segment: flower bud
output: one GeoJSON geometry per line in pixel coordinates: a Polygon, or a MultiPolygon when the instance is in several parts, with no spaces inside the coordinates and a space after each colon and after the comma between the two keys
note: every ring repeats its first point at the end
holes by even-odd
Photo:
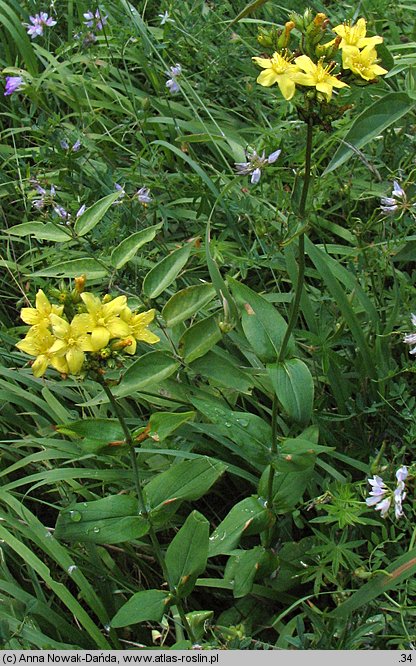
{"type": "Polygon", "coordinates": [[[87,279],[85,274],[82,275],[74,278],[76,292],[79,294],[83,292],[85,288],[86,280],[87,279]]]}
{"type": "Polygon", "coordinates": [[[289,21],[285,23],[285,26],[283,31],[279,37],[277,43],[278,47],[282,49],[286,48],[288,45],[290,38],[291,31],[295,28],[295,24],[293,21],[289,21]]]}

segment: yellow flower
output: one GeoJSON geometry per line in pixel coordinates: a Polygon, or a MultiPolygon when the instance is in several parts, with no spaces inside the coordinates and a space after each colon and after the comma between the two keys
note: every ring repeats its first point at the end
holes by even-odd
{"type": "Polygon", "coordinates": [[[368,46],[374,47],[375,45],[383,42],[382,36],[366,37],[366,22],[364,18],[360,18],[354,26],[349,23],[345,23],[337,26],[332,30],[343,39],[340,44],[340,48],[343,49],[347,46],[354,46],[358,48],[362,48],[368,46]]]}
{"type": "Polygon", "coordinates": [[[387,74],[387,70],[377,64],[377,53],[374,47],[373,48],[370,44],[360,51],[359,48],[352,46],[346,47],[343,51],[343,67],[350,70],[355,74],[368,81],[375,79],[379,75],[387,74]]]}
{"type": "Polygon", "coordinates": [[[42,290],[41,289],[37,292],[36,299],[36,308],[22,308],[21,313],[21,319],[26,323],[32,326],[37,326],[50,327],[50,321],[49,317],[51,313],[61,316],[64,306],[60,306],[52,305],[42,290]]]}
{"type": "Polygon", "coordinates": [[[70,373],[75,375],[79,373],[84,362],[85,356],[84,352],[90,352],[95,351],[91,341],[91,337],[87,333],[90,327],[90,317],[86,314],[82,314],[76,315],[70,323],[57,315],[51,314],[51,321],[53,333],[56,339],[50,350],[52,354],[65,357],[70,373]]]}
{"type": "MultiPolygon", "coordinates": [[[[146,328],[153,320],[155,315],[155,311],[154,309],[138,314],[133,313],[128,307],[125,307],[120,314],[121,319],[129,326],[129,337],[131,341],[131,344],[125,347],[125,351],[130,354],[134,354],[137,346],[136,340],[144,341],[150,344],[155,344],[161,339],[146,328]]],[[[124,342],[128,339],[127,337],[124,342]]]]}
{"type": "Polygon", "coordinates": [[[126,296],[120,296],[106,303],[102,303],[99,298],[90,293],[80,293],[80,295],[88,311],[89,323],[89,327],[87,330],[91,331],[91,341],[95,351],[105,348],[111,338],[124,338],[128,336],[130,332],[128,324],[120,319],[119,315],[126,306],[127,299],[126,296]]]}
{"type": "Polygon", "coordinates": [[[326,95],[327,103],[331,100],[333,88],[339,88],[348,87],[346,83],[342,82],[330,73],[333,68],[332,64],[325,66],[321,59],[316,65],[307,55],[301,55],[295,59],[296,65],[303,71],[295,74],[294,79],[297,84],[305,86],[313,86],[320,92],[326,95]]]}
{"type": "Polygon", "coordinates": [[[45,372],[48,366],[51,365],[61,373],[68,373],[68,366],[66,360],[61,356],[57,356],[51,349],[55,341],[55,337],[50,332],[47,328],[38,325],[31,328],[25,338],[16,344],[17,348],[31,356],[35,356],[36,358],[32,365],[32,370],[35,377],[41,377],[45,372]]]}
{"type": "Polygon", "coordinates": [[[295,83],[293,78],[293,74],[299,71],[298,67],[286,57],[276,52],[275,52],[271,58],[252,57],[254,62],[264,69],[258,76],[257,81],[261,86],[269,87],[277,83],[282,94],[286,100],[290,100],[293,96],[295,92],[295,83]]]}

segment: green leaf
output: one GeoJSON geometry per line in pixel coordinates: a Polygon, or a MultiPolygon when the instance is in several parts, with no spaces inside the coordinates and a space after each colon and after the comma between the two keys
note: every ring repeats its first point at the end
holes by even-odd
{"type": "Polygon", "coordinates": [[[93,501],[74,504],[60,512],[55,529],[55,536],[66,541],[74,541],[104,544],[114,544],[129,541],[140,537],[147,533],[149,526],[148,522],[139,514],[138,499],[124,495],[115,495],[93,501]]]}
{"type": "Polygon", "coordinates": [[[145,492],[148,504],[151,509],[151,517],[154,522],[162,524],[175,512],[183,500],[195,500],[207,493],[210,488],[225,471],[226,465],[219,462],[214,462],[205,457],[197,459],[180,462],[151,480],[145,487],[145,492]]]}
{"type": "Polygon", "coordinates": [[[213,398],[200,398],[190,395],[189,399],[193,406],[197,409],[212,422],[216,424],[219,432],[236,444],[236,452],[251,463],[256,469],[260,469],[269,462],[271,434],[271,427],[264,419],[248,412],[232,411],[223,403],[213,398]]]}
{"type": "Polygon", "coordinates": [[[225,579],[233,581],[233,594],[234,598],[242,598],[251,592],[256,575],[264,558],[267,553],[266,549],[262,546],[257,546],[251,549],[237,552],[237,554],[232,557],[230,561],[231,566],[229,567],[227,562],[227,569],[225,579]]]}
{"type": "MultiPolygon", "coordinates": [[[[285,320],[278,312],[271,303],[249,288],[233,279],[228,277],[231,289],[242,314],[242,326],[247,339],[258,357],[265,362],[275,362],[279,355],[282,343],[287,327],[285,320]]],[[[295,353],[294,338],[290,338],[286,354],[290,356],[295,353]]]]}
{"type": "Polygon", "coordinates": [[[189,363],[203,356],[221,339],[222,335],[221,331],[217,322],[218,314],[213,314],[188,328],[179,340],[179,350],[184,359],[185,363],[189,363]]]}
{"type": "Polygon", "coordinates": [[[120,193],[118,191],[104,197],[85,210],[77,219],[74,226],[75,233],[79,236],[83,236],[93,229],[102,219],[111,206],[119,197],[120,193]]]}
{"type": "Polygon", "coordinates": [[[159,230],[164,224],[160,223],[137,232],[125,239],[111,252],[111,264],[117,269],[119,269],[126,264],[129,260],[133,258],[139,249],[145,244],[153,240],[159,230]]]}
{"type": "Polygon", "coordinates": [[[105,277],[109,271],[102,263],[92,258],[81,258],[62,262],[29,274],[34,276],[51,277],[76,277],[86,273],[88,279],[93,279],[105,277]]]}
{"type": "Polygon", "coordinates": [[[65,424],[60,424],[55,427],[57,431],[65,435],[75,437],[87,437],[91,439],[103,440],[107,442],[124,438],[124,434],[119,422],[117,419],[86,418],[78,421],[71,421],[65,424]]]}
{"type": "Polygon", "coordinates": [[[356,610],[363,606],[367,606],[375,599],[386,592],[395,588],[400,584],[409,578],[414,576],[416,572],[416,549],[413,548],[386,567],[386,573],[380,573],[376,574],[370,580],[328,615],[335,617],[346,617],[356,610]]]}
{"type": "Polygon", "coordinates": [[[170,599],[169,593],[164,591],[152,589],[138,592],[131,597],[118,611],[110,623],[113,628],[129,626],[139,622],[150,621],[160,622],[164,614],[167,610],[170,599]]]}
{"type": "Polygon", "coordinates": [[[177,277],[180,272],[187,262],[193,246],[192,242],[187,244],[165,257],[148,272],[144,279],[142,287],[143,293],[149,298],[155,298],[163,292],[177,277]]]}
{"type": "Polygon", "coordinates": [[[292,358],[284,361],[278,364],[267,364],[267,371],[271,381],[277,397],[283,408],[291,420],[302,425],[307,424],[310,420],[312,414],[314,391],[313,378],[308,368],[304,362],[296,358],[292,358]]]}
{"type": "Polygon", "coordinates": [[[213,557],[221,554],[230,554],[233,549],[237,546],[242,536],[246,536],[259,533],[269,528],[273,525],[274,519],[272,512],[267,509],[263,500],[256,497],[249,497],[237,503],[214,531],[210,538],[209,557],[213,557]]]}
{"type": "Polygon", "coordinates": [[[213,381],[214,384],[226,387],[240,392],[249,394],[254,384],[253,378],[238,367],[238,361],[225,351],[217,349],[207,353],[202,357],[191,363],[191,367],[193,371],[213,381]]]}
{"type": "Polygon", "coordinates": [[[174,413],[168,412],[155,412],[151,415],[149,423],[150,430],[148,436],[157,442],[161,442],[171,435],[172,433],[184,423],[194,418],[196,412],[192,411],[187,412],[174,413]]]}
{"type": "Polygon", "coordinates": [[[323,175],[327,174],[336,169],[350,158],[357,150],[361,150],[366,144],[381,134],[391,125],[395,123],[414,108],[415,102],[408,97],[405,93],[399,92],[394,92],[385,95],[357,116],[341,144],[336,151],[332,158],[323,175]]]}
{"type": "Polygon", "coordinates": [[[52,223],[32,222],[27,222],[13,226],[5,230],[5,232],[18,237],[33,236],[37,239],[42,240],[47,240],[57,242],[66,242],[72,239],[70,232],[66,229],[60,228],[56,225],[52,223]]]}
{"type": "Polygon", "coordinates": [[[140,390],[152,384],[156,384],[174,373],[179,368],[179,363],[162,352],[158,351],[152,351],[140,357],[128,368],[119,385],[112,389],[114,397],[123,397],[140,390]]]}
{"type": "Polygon", "coordinates": [[[272,463],[274,468],[281,473],[285,473],[301,471],[307,469],[315,464],[316,456],[322,453],[332,451],[331,447],[321,446],[305,439],[301,436],[293,439],[291,438],[287,439],[280,445],[278,454],[272,463]]]}
{"type": "Polygon", "coordinates": [[[192,590],[194,586],[198,575],[205,571],[208,556],[209,536],[209,523],[203,515],[197,511],[193,511],[188,517],[183,525],[171,542],[166,552],[165,561],[169,574],[171,584],[178,589],[178,594],[180,597],[187,596],[192,590]]]}
{"type": "Polygon", "coordinates": [[[256,10],[263,6],[268,0],[254,0],[246,5],[244,9],[229,23],[229,27],[252,13],[256,10]]]}
{"type": "Polygon", "coordinates": [[[333,273],[326,260],[326,254],[321,249],[317,247],[307,238],[305,238],[305,246],[307,253],[315,266],[343,315],[346,323],[349,327],[357,343],[362,359],[362,364],[367,375],[373,378],[377,378],[377,370],[374,361],[364,334],[362,325],[357,318],[351,305],[344,291],[333,273]]]}
{"type": "MultiPolygon", "coordinates": [[[[306,488],[312,477],[315,457],[311,455],[308,459],[312,464],[305,469],[297,470],[293,472],[277,472],[274,477],[273,482],[273,508],[276,513],[281,514],[285,514],[293,510],[302,499],[306,488]]],[[[269,474],[270,467],[266,467],[260,479],[258,490],[260,496],[266,497],[268,492],[269,474]]]]}
{"type": "Polygon", "coordinates": [[[162,314],[168,327],[172,327],[184,321],[199,311],[215,297],[215,291],[214,286],[206,282],[205,284],[195,285],[186,288],[179,291],[171,297],[162,310],[162,314]]]}

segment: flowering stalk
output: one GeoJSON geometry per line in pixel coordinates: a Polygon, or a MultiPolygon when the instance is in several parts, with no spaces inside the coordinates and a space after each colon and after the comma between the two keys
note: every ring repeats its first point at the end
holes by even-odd
{"type": "MultiPolygon", "coordinates": [[[[143,484],[136,456],[134,441],[121,409],[114,396],[109,386],[103,377],[99,375],[98,380],[107,396],[117,418],[123,430],[125,437],[125,441],[129,449],[131,463],[136,491],[139,502],[140,514],[148,522],[149,528],[148,532],[152,545],[156,559],[162,571],[164,578],[167,582],[171,593],[174,598],[178,614],[191,642],[195,644],[196,640],[185,614],[181,599],[176,599],[175,589],[171,582],[164,555],[158,540],[157,535],[151,520],[150,514],[147,508],[143,488],[143,484]]],[[[180,638],[180,627],[175,626],[178,641],[180,638]]]]}
{"type": "MultiPolygon", "coordinates": [[[[295,293],[288,324],[282,343],[277,362],[282,362],[292,332],[296,324],[298,316],[304,281],[305,265],[304,246],[305,248],[305,235],[303,231],[299,236],[298,247],[298,273],[295,293]]],[[[307,125],[305,164],[305,170],[298,217],[305,222],[306,204],[310,183],[313,135],[313,125],[310,120],[307,125]]],[[[271,448],[272,460],[278,452],[277,431],[277,424],[278,402],[276,394],[274,392],[272,408],[272,429],[271,448]]],[[[275,470],[271,463],[269,474],[267,504],[270,509],[273,505],[273,486],[275,470]]],[[[266,548],[271,546],[272,529],[271,528],[266,539],[266,548]]]]}

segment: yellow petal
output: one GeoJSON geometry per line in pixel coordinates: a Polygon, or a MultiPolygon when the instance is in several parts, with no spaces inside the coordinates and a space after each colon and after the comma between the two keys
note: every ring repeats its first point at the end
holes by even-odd
{"type": "Polygon", "coordinates": [[[61,357],[57,356],[53,356],[50,360],[50,363],[54,369],[55,369],[62,374],[68,374],[69,370],[68,365],[66,360],[62,355],[61,357]]]}
{"type": "Polygon", "coordinates": [[[330,101],[332,94],[333,86],[328,82],[318,82],[316,85],[316,89],[320,92],[321,92],[327,96],[327,101],[330,101]]]}
{"type": "Polygon", "coordinates": [[[26,323],[30,325],[34,325],[38,324],[41,319],[39,313],[36,309],[32,308],[22,308],[20,314],[21,319],[26,323]]]}
{"type": "MultiPolygon", "coordinates": [[[[302,55],[294,59],[297,66],[301,68],[306,73],[314,76],[316,75],[317,67],[309,57],[305,55],[302,55]]],[[[312,85],[314,84],[309,84],[312,85]]]]}
{"type": "Polygon", "coordinates": [[[382,67],[376,64],[372,66],[373,74],[374,72],[375,76],[382,75],[386,74],[388,71],[382,67]]]}
{"type": "Polygon", "coordinates": [[[66,355],[66,359],[70,373],[75,375],[79,373],[82,367],[84,360],[84,353],[75,347],[71,347],[73,348],[69,349],[66,355]]]}
{"type": "Polygon", "coordinates": [[[87,292],[80,293],[80,295],[87,309],[91,314],[95,314],[95,312],[101,308],[101,303],[98,297],[92,294],[87,292]]]}
{"type": "Polygon", "coordinates": [[[135,338],[142,341],[146,342],[150,344],[154,344],[160,341],[160,338],[156,335],[147,329],[144,329],[143,331],[135,333],[135,338]]]}
{"type": "Polygon", "coordinates": [[[39,348],[34,337],[26,336],[23,340],[19,341],[15,346],[20,350],[32,356],[37,356],[39,352],[39,348]]]}
{"type": "Polygon", "coordinates": [[[333,30],[337,35],[343,37],[341,38],[345,38],[346,34],[346,27],[344,24],[340,24],[340,25],[334,27],[333,30]]]}
{"type": "Polygon", "coordinates": [[[91,333],[91,342],[93,350],[97,351],[107,346],[110,339],[110,333],[107,328],[101,327],[95,327],[91,333]]]}
{"type": "Polygon", "coordinates": [[[57,339],[50,348],[49,351],[50,354],[55,355],[61,356],[65,354],[67,349],[67,345],[65,341],[60,339],[57,339]]]}
{"type": "Polygon", "coordinates": [[[54,335],[60,338],[64,338],[70,331],[70,327],[67,321],[57,315],[51,314],[50,319],[54,335]]]}
{"type": "Polygon", "coordinates": [[[76,346],[81,350],[85,352],[90,352],[97,351],[93,345],[92,343],[92,339],[90,335],[85,334],[77,338],[77,342],[76,346]]]}
{"type": "Polygon", "coordinates": [[[361,38],[357,43],[357,47],[362,48],[368,46],[372,47],[383,42],[383,37],[379,36],[375,36],[371,37],[361,38]]]}
{"type": "Polygon", "coordinates": [[[75,315],[71,322],[71,332],[75,334],[76,337],[85,333],[88,331],[91,331],[94,326],[94,321],[90,314],[85,313],[75,315]]]}
{"type": "Polygon", "coordinates": [[[298,72],[294,74],[293,75],[293,79],[295,83],[300,85],[307,86],[314,86],[316,85],[316,81],[315,77],[310,74],[307,74],[302,72],[298,72]]]}
{"type": "Polygon", "coordinates": [[[120,296],[107,303],[102,306],[104,316],[115,315],[119,315],[126,306],[127,298],[126,296],[120,296]]]}
{"type": "Polygon", "coordinates": [[[127,306],[121,311],[120,316],[120,318],[127,323],[129,323],[133,315],[131,309],[127,306]]]}
{"type": "Polygon", "coordinates": [[[109,333],[112,338],[124,338],[128,336],[130,332],[130,326],[119,318],[114,316],[108,323],[107,321],[107,326],[109,333]]]}
{"type": "Polygon", "coordinates": [[[262,71],[257,78],[257,83],[258,83],[264,87],[269,87],[273,85],[273,84],[277,82],[279,75],[276,74],[273,69],[268,69],[262,71]]]}
{"type": "Polygon", "coordinates": [[[34,376],[37,377],[42,377],[45,372],[49,364],[49,360],[47,356],[45,355],[39,355],[35,360],[32,365],[32,371],[34,376]]]}
{"type": "Polygon", "coordinates": [[[37,291],[36,300],[36,308],[42,316],[48,315],[51,311],[51,305],[48,299],[42,290],[41,289],[37,291]]]}
{"type": "Polygon", "coordinates": [[[272,66],[272,61],[270,58],[252,57],[252,60],[261,67],[264,68],[271,68],[272,66]]]}
{"type": "Polygon", "coordinates": [[[286,100],[290,100],[295,93],[296,88],[294,80],[289,76],[282,76],[279,78],[278,85],[280,90],[283,96],[286,100]]]}

